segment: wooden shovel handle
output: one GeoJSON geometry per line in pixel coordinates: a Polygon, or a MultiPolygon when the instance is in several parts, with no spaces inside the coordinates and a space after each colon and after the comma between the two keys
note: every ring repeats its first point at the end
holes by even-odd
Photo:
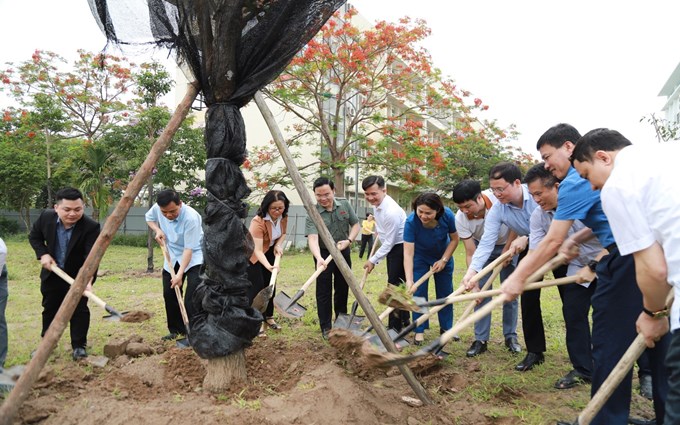
{"type": "Polygon", "coordinates": [[[541,267],[534,273],[527,278],[526,283],[536,282],[542,279],[547,272],[551,271],[567,262],[566,256],[562,254],[558,254],[545,264],[541,267]]]}
{"type": "Polygon", "coordinates": [[[470,325],[489,314],[493,311],[492,310],[506,302],[507,298],[506,294],[502,294],[497,297],[492,299],[492,300],[482,307],[462,320],[460,320],[450,329],[440,336],[439,343],[442,346],[446,344],[465,328],[470,325]]]}
{"type": "MultiPolygon", "coordinates": [[[[51,266],[51,271],[56,274],[70,285],[74,285],[72,284],[76,281],[72,277],[62,270],[54,263],[51,266]]],[[[83,295],[94,302],[102,308],[106,309],[106,303],[102,299],[98,297],[93,293],[87,290],[83,291],[83,295]]]]}
{"type": "Polygon", "coordinates": [[[514,253],[511,251],[507,251],[501,255],[485,267],[483,269],[470,279],[470,283],[475,283],[482,279],[486,275],[494,270],[497,266],[501,264],[509,258],[513,257],[514,253]]]}
{"type": "MultiPolygon", "coordinates": [[[[317,268],[313,274],[310,277],[303,285],[300,290],[301,291],[306,291],[307,289],[311,284],[325,269],[323,269],[317,268]]],[[[324,264],[327,266],[333,259],[331,255],[330,255],[324,260],[324,264]]]]}
{"type": "MultiPolygon", "coordinates": [[[[175,285],[174,289],[175,293],[179,306],[181,315],[184,323],[188,331],[189,324],[188,315],[185,307],[183,298],[179,287],[175,285]]],[[[169,253],[164,243],[159,243],[164,256],[168,264],[170,271],[171,278],[174,279],[176,275],[169,253]]]]}
{"type": "MultiPolygon", "coordinates": [[[[426,273],[417,281],[413,284],[409,291],[410,294],[413,294],[421,284],[431,277],[434,273],[433,269],[431,269],[426,273]]],[[[391,312],[396,309],[392,307],[388,307],[387,309],[382,312],[379,316],[379,318],[382,322],[391,312]]]]}
{"type": "Polygon", "coordinates": [[[274,265],[273,266],[274,268],[271,274],[269,285],[271,287],[275,285],[279,270],[281,255],[276,254],[275,257],[274,265]]]}
{"type": "MultiPolygon", "coordinates": [[[[644,336],[641,332],[637,336],[619,361],[579,416],[578,421],[578,425],[588,425],[607,401],[623,379],[631,369],[636,361],[644,351],[646,347],[644,336]]],[[[671,305],[674,297],[674,291],[672,288],[666,298],[666,306],[671,305]]]]}
{"type": "MultiPolygon", "coordinates": [[[[526,291],[567,284],[576,283],[579,278],[575,275],[557,279],[549,280],[527,284],[524,290],[526,291]]],[[[453,297],[449,300],[452,303],[463,301],[474,300],[498,295],[503,291],[500,289],[495,289],[491,290],[487,290],[453,297]]]]}
{"type": "MultiPolygon", "coordinates": [[[[490,292],[486,290],[492,285],[492,283],[496,278],[502,269],[502,265],[499,264],[494,270],[489,278],[480,290],[480,293],[484,292],[485,294],[490,292]]],[[[468,316],[473,310],[477,303],[476,301],[471,301],[466,308],[458,320],[462,320],[468,316]]]]}

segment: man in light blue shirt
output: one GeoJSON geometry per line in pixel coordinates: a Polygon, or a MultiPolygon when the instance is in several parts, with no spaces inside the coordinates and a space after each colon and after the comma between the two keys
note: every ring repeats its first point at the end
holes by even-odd
{"type": "MultiPolygon", "coordinates": [[[[467,272],[462,281],[467,290],[479,290],[478,286],[470,281],[483,267],[493,252],[503,223],[515,234],[511,237],[530,235],[530,217],[538,205],[530,195],[526,186],[521,183],[521,170],[514,164],[505,162],[495,165],[489,172],[490,188],[499,201],[492,206],[485,219],[484,233],[473,256],[467,272]]],[[[520,303],[522,314],[522,324],[528,355],[514,368],[519,371],[526,371],[532,369],[535,364],[543,362],[544,343],[539,336],[543,333],[542,323],[535,320],[536,316],[533,312],[534,299],[530,295],[522,298],[520,303]]]]}
{"type": "Polygon", "coordinates": [[[174,288],[182,285],[186,278],[187,284],[185,299],[185,307],[190,321],[194,311],[192,300],[193,293],[200,280],[199,273],[200,267],[203,263],[202,243],[203,239],[202,218],[198,212],[181,201],[178,194],[173,190],[162,190],[157,197],[157,203],[146,213],[145,217],[147,224],[155,233],[155,238],[159,244],[164,244],[169,252],[171,264],[164,260],[163,273],[163,291],[169,334],[161,338],[166,341],[186,336],[187,330],[182,319],[180,309],[174,288]],[[175,278],[171,278],[170,267],[175,270],[175,278]]]}

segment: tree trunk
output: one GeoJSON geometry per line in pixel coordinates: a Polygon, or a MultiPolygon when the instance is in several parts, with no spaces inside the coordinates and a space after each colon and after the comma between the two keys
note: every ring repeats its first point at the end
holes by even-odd
{"type": "Polygon", "coordinates": [[[51,163],[50,142],[51,142],[50,137],[49,131],[45,132],[46,145],[47,179],[46,185],[47,187],[47,207],[51,209],[54,205],[53,200],[54,200],[53,196],[52,181],[51,163]]]}
{"type": "Polygon", "coordinates": [[[203,387],[208,390],[214,392],[221,392],[226,390],[235,382],[243,382],[247,379],[245,355],[243,349],[227,356],[208,359],[207,371],[206,376],[203,382],[203,387]]]}
{"type": "Polygon", "coordinates": [[[346,197],[345,190],[345,183],[344,176],[345,178],[344,170],[339,168],[332,168],[333,174],[333,178],[335,186],[335,193],[337,197],[346,197]]]}

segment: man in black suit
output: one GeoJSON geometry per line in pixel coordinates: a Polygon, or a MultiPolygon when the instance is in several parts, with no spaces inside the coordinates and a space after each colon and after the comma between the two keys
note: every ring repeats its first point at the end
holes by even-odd
{"type": "MultiPolygon", "coordinates": [[[[29,235],[29,241],[43,268],[41,272],[41,291],[43,298],[42,328],[41,337],[45,334],[71,286],[50,270],[54,263],[69,275],[75,278],[94,244],[100,232],[100,224],[84,215],[84,205],[82,193],[75,188],[65,188],[57,191],[54,209],[45,210],[34,224],[29,235]]],[[[77,306],[70,321],[70,334],[74,361],[87,357],[86,349],[90,315],[87,305],[87,298],[83,297],[77,306]]],[[[91,290],[92,280],[86,289],[91,290]]]]}

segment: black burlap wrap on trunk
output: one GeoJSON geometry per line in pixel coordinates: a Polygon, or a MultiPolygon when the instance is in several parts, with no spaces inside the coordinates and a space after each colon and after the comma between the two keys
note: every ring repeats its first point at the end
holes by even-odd
{"type": "Polygon", "coordinates": [[[207,156],[205,185],[208,191],[208,204],[205,211],[202,280],[194,294],[195,313],[190,319],[190,343],[201,358],[223,357],[247,347],[257,334],[263,317],[258,311],[250,307],[246,293],[249,284],[246,271],[253,248],[252,240],[243,220],[248,212],[243,200],[251,193],[240,168],[247,155],[244,123],[239,108],[245,106],[257,91],[275,79],[295,55],[317,32],[344,0],[195,0],[191,1],[163,0],[88,0],[94,16],[109,41],[120,46],[148,45],[153,44],[169,48],[176,52],[179,63],[188,66],[199,85],[207,107],[205,137],[207,156]]]}

